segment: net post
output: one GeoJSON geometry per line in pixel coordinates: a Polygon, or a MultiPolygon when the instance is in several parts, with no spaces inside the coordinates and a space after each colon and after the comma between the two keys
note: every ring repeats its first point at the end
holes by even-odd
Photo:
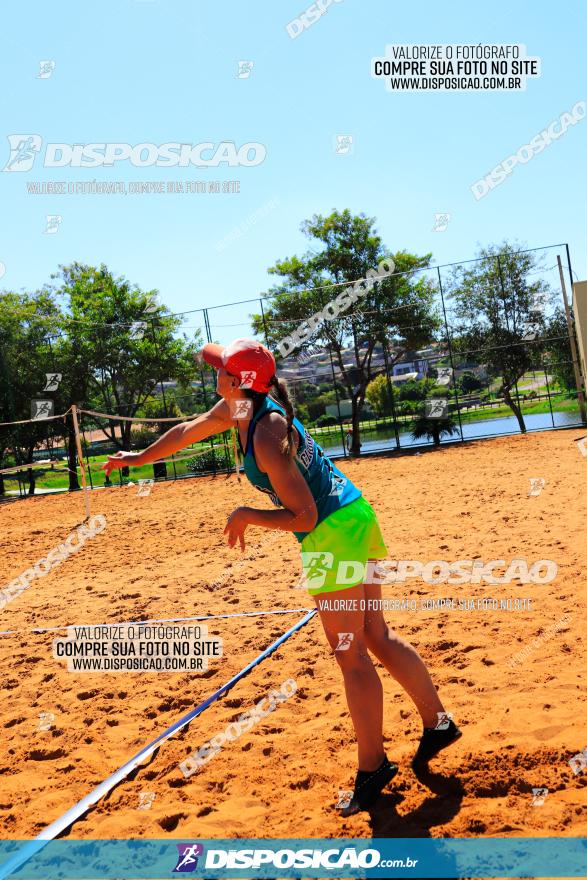
{"type": "Polygon", "coordinates": [[[86,474],[80,438],[77,414],[77,408],[74,403],[71,408],[76,444],[77,453],[80,466],[85,505],[86,519],[90,518],[90,511],[89,492],[87,487],[86,474]]]}

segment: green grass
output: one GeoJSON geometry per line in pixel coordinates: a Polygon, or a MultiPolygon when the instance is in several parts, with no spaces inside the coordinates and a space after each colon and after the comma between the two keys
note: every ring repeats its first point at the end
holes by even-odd
{"type": "MultiPolygon", "coordinates": [[[[69,484],[69,472],[63,468],[58,470],[41,470],[35,471],[37,475],[36,487],[40,489],[50,489],[54,490],[68,488],[69,484]]],[[[105,485],[105,475],[100,465],[106,462],[108,455],[89,456],[92,481],[94,487],[105,485]]],[[[123,479],[123,484],[130,482],[136,483],[141,479],[152,479],[154,475],[152,463],[130,468],[129,477],[123,479]]],[[[209,452],[211,448],[209,441],[205,441],[176,454],[181,457],[200,452],[209,452]]],[[[175,463],[175,475],[180,476],[190,475],[194,472],[188,470],[188,459],[175,463]]],[[[214,448],[221,458],[220,472],[225,472],[224,444],[215,444],[214,448]]],[[[121,470],[111,472],[110,481],[113,486],[119,486],[121,470]]],[[[10,490],[18,489],[18,481],[5,479],[5,489],[10,490]]],[[[174,477],[174,465],[170,462],[166,462],[168,479],[174,477]]],[[[232,451],[229,447],[231,465],[234,466],[232,451]]],[[[78,480],[81,487],[81,473],[78,465],[78,480]]],[[[56,467],[67,465],[65,461],[58,463],[56,467]]],[[[88,485],[91,485],[90,480],[88,475],[88,485]]]]}

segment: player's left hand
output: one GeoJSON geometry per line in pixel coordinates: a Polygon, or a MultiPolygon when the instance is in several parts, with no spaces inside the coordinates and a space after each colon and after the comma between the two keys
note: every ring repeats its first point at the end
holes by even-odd
{"type": "Polygon", "coordinates": [[[248,515],[248,507],[238,507],[232,512],[228,518],[227,524],[224,530],[224,534],[228,534],[228,543],[230,547],[234,547],[238,539],[239,540],[241,549],[244,553],[245,547],[244,533],[250,522],[248,515]]]}

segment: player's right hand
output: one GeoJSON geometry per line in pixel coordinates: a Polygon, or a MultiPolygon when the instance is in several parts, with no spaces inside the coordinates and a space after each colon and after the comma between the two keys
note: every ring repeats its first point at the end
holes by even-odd
{"type": "Polygon", "coordinates": [[[132,466],[140,465],[140,453],[120,451],[113,455],[109,455],[107,461],[102,466],[102,471],[103,469],[108,477],[114,469],[132,466]]]}

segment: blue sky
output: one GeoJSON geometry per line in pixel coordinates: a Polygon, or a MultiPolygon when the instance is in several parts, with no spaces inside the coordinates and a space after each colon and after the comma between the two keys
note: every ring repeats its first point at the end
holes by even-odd
{"type": "MultiPolygon", "coordinates": [[[[587,257],[583,249],[587,222],[587,120],[580,121],[478,202],[469,187],[587,95],[584,55],[587,16],[583,3],[495,2],[485,8],[470,2],[399,4],[377,0],[341,0],[294,40],[284,26],[310,5],[304,1],[207,4],[185,0],[107,0],[97,6],[70,2],[48,4],[37,1],[26,9],[15,4],[3,10],[0,168],[9,157],[8,134],[40,134],[45,143],[148,143],[257,142],[266,146],[266,158],[259,166],[234,168],[135,168],[127,161],[112,168],[43,168],[38,160],[30,172],[0,173],[2,206],[0,260],[6,268],[0,287],[32,291],[46,282],[61,262],[101,263],[145,289],[159,288],[161,300],[174,312],[253,298],[272,283],[266,269],[278,259],[307,249],[299,224],[312,214],[347,208],[373,217],[387,247],[432,254],[438,264],[473,258],[479,246],[511,238],[532,247],[569,242],[575,274],[587,279],[587,257]],[[383,55],[389,43],[446,44],[525,43],[529,55],[541,57],[542,73],[521,92],[386,92],[383,81],[370,78],[371,58],[383,55]],[[26,182],[133,181],[240,180],[240,194],[31,195],[26,182]],[[353,153],[337,156],[333,144],[337,135],[352,135],[353,153]],[[257,211],[257,220],[234,242],[225,238],[257,211]],[[433,232],[436,212],[452,215],[445,232],[433,232]],[[63,217],[57,234],[44,234],[48,214],[63,217]],[[40,60],[56,61],[50,78],[37,78],[40,60]],[[238,60],[255,62],[249,78],[236,77],[238,60]]],[[[248,332],[247,306],[211,312],[213,335],[223,342],[248,332]]]]}

